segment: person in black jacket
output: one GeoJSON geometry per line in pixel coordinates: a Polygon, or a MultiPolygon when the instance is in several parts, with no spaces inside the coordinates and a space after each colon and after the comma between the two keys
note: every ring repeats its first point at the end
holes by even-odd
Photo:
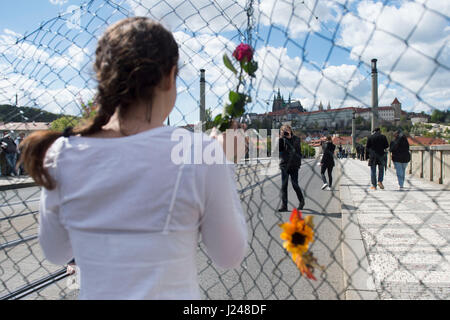
{"type": "Polygon", "coordinates": [[[280,137],[278,141],[280,158],[280,166],[282,178],[281,194],[282,202],[282,206],[278,211],[280,212],[287,211],[288,195],[288,180],[290,175],[292,185],[299,201],[298,209],[303,209],[305,203],[303,195],[298,183],[298,174],[301,164],[301,147],[300,138],[294,135],[290,126],[288,125],[283,125],[280,129],[280,137]]]}
{"type": "Polygon", "coordinates": [[[18,174],[17,173],[15,169],[16,163],[16,155],[17,149],[16,145],[14,141],[11,137],[11,134],[7,131],[5,131],[4,134],[3,138],[0,143],[1,143],[1,146],[2,150],[5,154],[6,162],[9,168],[8,167],[7,176],[10,171],[12,175],[16,176],[18,174]]]}
{"type": "Polygon", "coordinates": [[[356,146],[356,159],[360,159],[361,149],[361,147],[358,143],[356,146]]]}
{"type": "Polygon", "coordinates": [[[398,129],[394,134],[394,140],[391,142],[389,151],[392,153],[392,160],[394,163],[398,180],[400,190],[403,190],[405,177],[405,173],[407,165],[411,158],[409,147],[409,144],[406,138],[401,129],[398,129]]]}
{"type": "Polygon", "coordinates": [[[326,142],[323,147],[323,155],[320,163],[321,165],[321,173],[322,179],[324,183],[321,189],[323,190],[327,187],[327,190],[331,190],[332,182],[332,172],[334,165],[335,167],[334,158],[334,152],[336,147],[332,142],[331,136],[328,136],[326,142]],[[328,171],[328,184],[325,175],[325,171],[328,171]]]}
{"type": "Polygon", "coordinates": [[[389,146],[387,139],[385,135],[381,134],[380,128],[376,128],[371,136],[367,139],[366,150],[369,159],[369,163],[368,163],[371,168],[371,182],[372,184],[371,189],[375,190],[377,187],[377,182],[376,169],[378,165],[378,186],[382,189],[384,189],[383,181],[384,175],[385,156],[385,151],[389,146]]]}
{"type": "Polygon", "coordinates": [[[366,157],[366,149],[364,145],[360,145],[360,159],[361,161],[365,161],[366,157]]]}

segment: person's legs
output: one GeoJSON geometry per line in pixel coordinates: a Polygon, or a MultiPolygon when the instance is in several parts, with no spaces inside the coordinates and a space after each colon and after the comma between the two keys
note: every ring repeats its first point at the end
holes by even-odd
{"type": "Polygon", "coordinates": [[[282,182],[281,189],[282,209],[286,209],[287,208],[288,196],[287,187],[288,189],[288,180],[289,176],[286,168],[281,168],[281,174],[282,182]]]}
{"type": "Polygon", "coordinates": [[[298,200],[299,200],[299,208],[302,209],[305,203],[303,195],[298,183],[298,176],[299,168],[292,168],[288,171],[291,178],[291,182],[295,192],[296,192],[298,200]]]}
{"type": "Polygon", "coordinates": [[[6,155],[6,159],[10,168],[11,172],[15,175],[17,175],[15,168],[15,154],[13,153],[7,153],[6,155]]]}
{"type": "Polygon", "coordinates": [[[409,163],[403,163],[401,164],[402,166],[402,183],[401,185],[403,188],[404,184],[404,183],[406,175],[406,171],[408,164],[409,163]]]}
{"type": "Polygon", "coordinates": [[[398,181],[399,186],[401,187],[403,186],[402,179],[402,168],[401,163],[397,162],[394,162],[394,166],[395,168],[398,181]]]}
{"type": "Polygon", "coordinates": [[[371,182],[373,187],[376,187],[377,186],[376,175],[376,169],[377,165],[376,164],[372,164],[371,167],[371,182]]]}
{"type": "Polygon", "coordinates": [[[404,163],[394,162],[395,167],[398,179],[399,187],[402,188],[403,188],[404,184],[406,167],[407,167],[407,163],[404,163]]]}
{"type": "Polygon", "coordinates": [[[321,175],[324,185],[328,185],[325,175],[325,170],[326,172],[327,166],[326,168],[323,164],[321,167],[321,175]]]}
{"type": "Polygon", "coordinates": [[[384,177],[384,163],[380,163],[378,166],[378,182],[381,182],[382,184],[384,177]]]}
{"type": "Polygon", "coordinates": [[[333,167],[331,166],[327,168],[328,172],[329,183],[328,185],[331,189],[332,183],[332,173],[333,167]]]}

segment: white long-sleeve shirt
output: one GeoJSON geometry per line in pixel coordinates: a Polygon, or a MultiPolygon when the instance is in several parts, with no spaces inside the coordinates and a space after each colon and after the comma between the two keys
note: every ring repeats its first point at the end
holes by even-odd
{"type": "MultiPolygon", "coordinates": [[[[47,152],[44,164],[58,185],[52,190],[42,189],[40,208],[40,220],[39,239],[46,258],[53,263],[63,265],[74,257],[81,273],[80,299],[200,299],[195,259],[200,235],[210,257],[220,267],[231,268],[238,267],[244,257],[247,245],[247,230],[234,179],[234,164],[193,164],[174,161],[174,150],[179,150],[180,141],[173,141],[174,127],[160,127],[131,136],[118,138],[94,138],[75,136],[57,139],[47,152]]],[[[223,158],[223,152],[217,141],[203,143],[195,150],[195,139],[209,139],[206,135],[184,131],[183,135],[190,138],[191,160],[195,152],[214,149],[223,158]]]]}

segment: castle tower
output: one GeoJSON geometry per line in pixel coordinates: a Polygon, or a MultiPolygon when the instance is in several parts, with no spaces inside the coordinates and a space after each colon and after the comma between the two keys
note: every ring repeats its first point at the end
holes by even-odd
{"type": "Polygon", "coordinates": [[[391,105],[394,110],[394,118],[396,119],[400,119],[401,115],[401,103],[397,100],[399,99],[395,98],[391,105]]]}
{"type": "Polygon", "coordinates": [[[274,112],[282,109],[284,104],[284,101],[281,95],[280,90],[279,88],[277,94],[274,98],[272,108],[272,112],[274,112]]]}
{"type": "Polygon", "coordinates": [[[320,103],[318,107],[319,111],[323,111],[323,105],[321,100],[320,103]]]}

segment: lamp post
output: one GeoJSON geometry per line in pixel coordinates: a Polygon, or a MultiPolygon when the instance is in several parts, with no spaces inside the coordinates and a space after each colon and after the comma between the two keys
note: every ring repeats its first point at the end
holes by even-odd
{"type": "Polygon", "coordinates": [[[200,81],[200,120],[203,133],[205,130],[206,113],[205,108],[205,69],[201,69],[200,72],[201,72],[200,81]]]}
{"type": "Polygon", "coordinates": [[[372,77],[372,111],[371,128],[371,132],[375,131],[374,130],[378,125],[378,90],[377,63],[377,59],[372,59],[371,61],[372,77]]]}
{"type": "Polygon", "coordinates": [[[353,108],[352,117],[352,153],[356,152],[355,151],[355,122],[356,116],[355,118],[356,112],[353,108]]]}

